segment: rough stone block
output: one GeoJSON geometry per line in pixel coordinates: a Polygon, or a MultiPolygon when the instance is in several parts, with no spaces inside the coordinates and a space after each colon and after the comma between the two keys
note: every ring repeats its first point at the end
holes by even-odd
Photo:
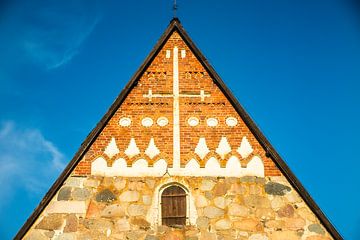
{"type": "Polygon", "coordinates": [[[282,184],[274,182],[270,182],[265,185],[265,190],[267,194],[273,195],[277,195],[282,196],[286,194],[291,191],[291,188],[282,184]]]}
{"type": "Polygon", "coordinates": [[[206,179],[203,179],[200,186],[200,190],[205,191],[211,191],[215,185],[216,183],[214,181],[206,179]]]}
{"type": "Polygon", "coordinates": [[[89,190],[85,188],[75,188],[72,192],[72,199],[78,201],[82,201],[87,200],[90,196],[91,194],[89,190]]]}
{"type": "Polygon", "coordinates": [[[122,178],[115,178],[114,181],[114,185],[117,190],[121,190],[125,188],[126,184],[126,180],[122,178]]]}
{"type": "Polygon", "coordinates": [[[65,233],[72,232],[76,232],[78,228],[78,219],[75,214],[71,214],[66,217],[66,224],[63,231],[65,233]]]}
{"type": "Polygon", "coordinates": [[[285,221],[285,227],[291,230],[296,230],[303,229],[306,223],[304,219],[300,218],[287,218],[285,221]]]}
{"type": "Polygon", "coordinates": [[[34,229],[35,230],[30,231],[29,235],[28,233],[27,236],[23,239],[26,240],[48,240],[48,237],[47,237],[40,232],[42,231],[38,230],[34,229]]]}
{"type": "Polygon", "coordinates": [[[60,201],[66,201],[71,200],[71,195],[72,187],[62,187],[59,192],[57,196],[57,200],[60,201]]]}
{"type": "Polygon", "coordinates": [[[222,219],[218,221],[215,224],[215,228],[218,230],[225,230],[230,229],[232,224],[230,220],[226,219],[222,219]]]}
{"type": "Polygon", "coordinates": [[[127,210],[129,215],[132,216],[141,216],[146,214],[146,213],[145,209],[143,205],[135,204],[131,204],[128,208],[127,210]]]}
{"type": "Polygon", "coordinates": [[[131,228],[129,223],[127,219],[125,218],[121,218],[123,219],[120,219],[116,222],[115,227],[117,230],[118,231],[122,232],[123,231],[129,231],[131,228]]]}
{"type": "Polygon", "coordinates": [[[308,229],[311,233],[312,232],[323,235],[324,233],[325,235],[325,232],[323,228],[322,228],[320,224],[312,224],[308,226],[308,229]]]}
{"type": "Polygon", "coordinates": [[[105,189],[103,190],[96,195],[96,201],[101,202],[111,202],[116,199],[116,197],[113,192],[108,189],[105,189]]]}
{"type": "Polygon", "coordinates": [[[292,217],[294,214],[294,208],[289,204],[288,204],[284,206],[277,211],[278,216],[281,217],[292,217]]]}
{"type": "Polygon", "coordinates": [[[49,213],[70,213],[85,214],[86,212],[86,205],[84,201],[54,201],[49,204],[50,205],[46,208],[46,212],[49,213]]]}
{"type": "Polygon", "coordinates": [[[138,201],[140,196],[139,192],[135,191],[126,191],[122,193],[119,198],[121,200],[119,201],[128,202],[134,202],[138,201]]]}
{"type": "Polygon", "coordinates": [[[224,215],[224,210],[220,209],[216,207],[210,206],[209,206],[204,209],[204,215],[209,218],[216,218],[220,217],[224,215]]]}
{"type": "Polygon", "coordinates": [[[106,206],[102,211],[100,215],[105,218],[121,217],[125,216],[125,212],[123,208],[118,204],[114,204],[112,205],[106,206]]]}
{"type": "Polygon", "coordinates": [[[49,215],[44,217],[36,227],[36,229],[51,230],[59,230],[62,226],[64,221],[63,216],[62,214],[49,214],[49,215]]]}
{"type": "Polygon", "coordinates": [[[228,211],[228,215],[233,216],[247,216],[249,213],[249,208],[246,207],[238,204],[237,203],[233,203],[229,205],[228,211]]]}

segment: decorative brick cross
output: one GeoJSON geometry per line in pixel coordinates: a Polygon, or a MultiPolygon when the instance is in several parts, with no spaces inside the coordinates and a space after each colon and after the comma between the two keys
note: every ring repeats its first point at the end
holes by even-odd
{"type": "Polygon", "coordinates": [[[205,94],[204,90],[200,90],[200,94],[181,94],[179,91],[179,77],[178,54],[178,48],[175,46],[173,50],[173,94],[164,94],[152,93],[152,89],[149,89],[148,94],[144,94],[143,97],[148,98],[150,102],[154,98],[173,98],[174,102],[173,103],[173,168],[180,168],[180,122],[179,117],[180,113],[179,108],[179,97],[200,98],[203,102],[205,99],[205,97],[210,97],[210,94],[205,94]]]}

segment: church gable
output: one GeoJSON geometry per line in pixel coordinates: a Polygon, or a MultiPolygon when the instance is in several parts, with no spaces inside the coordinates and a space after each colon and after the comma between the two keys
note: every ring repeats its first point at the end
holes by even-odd
{"type": "Polygon", "coordinates": [[[258,129],[184,31],[178,20],[174,19],[152,52],[97,126],[85,141],[78,152],[15,238],[16,239],[197,239],[321,240],[342,239],[282,160],[258,129]]]}
{"type": "Polygon", "coordinates": [[[243,176],[250,175],[262,177],[266,176],[279,176],[280,172],[272,161],[266,155],[264,150],[226,97],[178,32],[174,31],[157,54],[149,66],[144,71],[137,83],[108,122],[83,159],[75,170],[76,175],[121,176],[162,176],[167,170],[171,175],[192,176],[243,176]]]}

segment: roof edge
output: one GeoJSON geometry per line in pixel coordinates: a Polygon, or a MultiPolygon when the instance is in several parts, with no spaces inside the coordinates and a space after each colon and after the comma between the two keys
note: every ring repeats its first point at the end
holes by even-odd
{"type": "Polygon", "coordinates": [[[335,239],[340,240],[344,239],[325,215],[320,208],[312,198],[305,188],[278,153],[267,138],[264,135],[259,128],[255,123],[250,116],[225,84],[221,78],[202,53],[197,47],[188,35],[180,23],[179,26],[179,32],[184,41],[193,52],[203,66],[210,74],[214,81],[218,86],[230,102],[249,128],[259,142],[266,151],[267,155],[271,157],[277,166],[284,175],[289,182],[293,186],[309,207],[315,214],[319,219],[326,229],[335,239]]]}
{"type": "Polygon", "coordinates": [[[83,158],[85,154],[97,137],[120,106],[126,97],[130,92],[132,88],[136,86],[138,81],[142,74],[151,63],[152,61],[175,29],[178,29],[177,25],[181,23],[177,18],[173,18],[170,23],[149,54],[145,59],[139,68],[131,78],[130,80],[125,86],[112,104],[105,114],[93,129],[88,135],[82,143],[80,147],[72,159],[68,164],[60,175],[45,195],[39,204],[17,233],[13,239],[22,239],[52,199],[68,177],[75,168],[79,161],[83,158]]]}
{"type": "Polygon", "coordinates": [[[266,150],[268,154],[274,161],[277,166],[290,183],[304,200],[310,208],[320,220],[327,230],[335,239],[339,240],[343,239],[339,233],[327,218],[306,190],[287,165],[263,134],[242,106],[227,87],[223,81],[201,52],[190,38],[181,24],[179,18],[173,18],[167,28],[144,61],[117,97],[108,110],[95,127],[85,139],[72,159],[66,167],[27,220],[14,237],[14,239],[22,239],[37,219],[71,173],[101,132],[129,93],[137,84],[138,80],[174,31],[178,32],[188,46],[194,53],[197,58],[203,66],[210,74],[214,81],[225,95],[262,146],[266,150]]]}

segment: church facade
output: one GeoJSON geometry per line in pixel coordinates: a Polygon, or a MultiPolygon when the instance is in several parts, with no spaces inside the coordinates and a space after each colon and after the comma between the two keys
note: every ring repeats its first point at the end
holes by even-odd
{"type": "Polygon", "coordinates": [[[281,158],[257,127],[186,33],[178,19],[174,18],[152,51],[102,119],[83,143],[75,156],[18,233],[15,239],[137,239],[210,239],[293,240],[297,239],[314,240],[343,239],[338,233],[281,158]]]}

